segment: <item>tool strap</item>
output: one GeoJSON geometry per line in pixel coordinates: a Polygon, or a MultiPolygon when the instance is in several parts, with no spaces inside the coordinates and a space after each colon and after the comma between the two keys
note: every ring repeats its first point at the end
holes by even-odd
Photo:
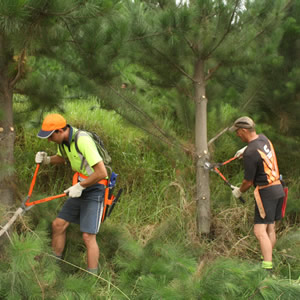
{"type": "Polygon", "coordinates": [[[277,185],[281,184],[280,180],[277,180],[267,185],[261,186],[256,186],[256,187],[254,191],[254,195],[259,212],[260,215],[263,220],[266,216],[266,215],[261,198],[259,191],[259,190],[267,188],[271,186],[277,185]]]}
{"type": "MultiPolygon", "coordinates": [[[[115,196],[114,195],[110,195],[109,190],[110,192],[109,185],[109,180],[107,179],[103,179],[98,182],[99,184],[103,184],[105,186],[104,203],[102,217],[101,222],[105,222],[104,221],[106,217],[107,211],[108,206],[111,206],[112,205],[115,198],[115,196]]],[[[73,177],[73,185],[80,181],[80,178],[85,179],[89,177],[85,175],[78,172],[76,172],[73,177]]]]}
{"type": "MultiPolygon", "coordinates": [[[[75,174],[73,176],[72,184],[74,185],[80,181],[82,180],[80,179],[86,179],[90,176],[87,176],[81,173],[77,172],[75,172],[75,174]]],[[[103,179],[98,182],[97,183],[105,185],[107,188],[108,184],[108,179],[103,179]]]]}

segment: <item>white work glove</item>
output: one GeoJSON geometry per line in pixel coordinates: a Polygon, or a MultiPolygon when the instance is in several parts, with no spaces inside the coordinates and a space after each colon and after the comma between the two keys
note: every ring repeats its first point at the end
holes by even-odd
{"type": "Polygon", "coordinates": [[[38,164],[42,163],[43,164],[49,164],[51,159],[50,160],[50,156],[47,156],[47,153],[42,151],[43,152],[37,152],[35,158],[35,162],[38,164]]]}
{"type": "Polygon", "coordinates": [[[80,182],[78,182],[78,183],[65,190],[64,193],[68,194],[68,196],[72,198],[76,198],[81,196],[82,192],[85,188],[80,185],[80,182]]]}
{"type": "Polygon", "coordinates": [[[237,151],[235,155],[233,156],[238,158],[241,159],[242,158],[243,154],[247,147],[246,145],[245,147],[244,147],[237,151]]]}
{"type": "Polygon", "coordinates": [[[236,198],[240,198],[242,194],[242,192],[241,192],[239,187],[231,185],[232,191],[233,196],[236,198]]]}

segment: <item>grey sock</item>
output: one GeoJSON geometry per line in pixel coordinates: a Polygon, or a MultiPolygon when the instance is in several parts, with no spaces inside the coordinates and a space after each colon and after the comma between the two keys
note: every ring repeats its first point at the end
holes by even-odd
{"type": "Polygon", "coordinates": [[[98,268],[88,268],[87,270],[92,273],[97,275],[98,273],[98,268]]]}
{"type": "Polygon", "coordinates": [[[54,253],[52,254],[57,258],[62,259],[62,255],[58,255],[54,253]]]}

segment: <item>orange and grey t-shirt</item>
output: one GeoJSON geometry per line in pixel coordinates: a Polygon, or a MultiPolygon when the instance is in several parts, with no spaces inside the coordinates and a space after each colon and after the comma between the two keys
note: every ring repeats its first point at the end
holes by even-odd
{"type": "MultiPolygon", "coordinates": [[[[270,184],[271,182],[279,179],[279,174],[277,162],[275,154],[272,150],[272,146],[269,140],[262,134],[260,134],[257,139],[254,140],[249,143],[243,155],[245,173],[244,175],[244,179],[249,181],[253,181],[254,186],[264,186],[270,184]]],[[[268,198],[279,198],[284,196],[284,193],[282,185],[275,185],[266,188],[260,191],[261,197],[268,198]]]]}

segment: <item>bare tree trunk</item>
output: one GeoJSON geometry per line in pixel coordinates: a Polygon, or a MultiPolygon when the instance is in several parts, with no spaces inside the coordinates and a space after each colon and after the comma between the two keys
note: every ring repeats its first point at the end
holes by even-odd
{"type": "Polygon", "coordinates": [[[13,90],[10,84],[8,69],[8,64],[13,65],[12,55],[7,48],[9,47],[4,47],[5,43],[4,38],[0,33],[0,204],[10,206],[15,203],[14,193],[12,187],[12,183],[14,179],[13,174],[13,169],[14,157],[13,153],[15,136],[13,124],[13,90]]]}
{"type": "Polygon", "coordinates": [[[197,193],[196,191],[197,213],[197,229],[199,234],[204,233],[206,234],[210,232],[211,218],[210,201],[209,172],[203,167],[206,160],[208,160],[207,129],[207,99],[205,93],[204,61],[200,58],[196,63],[195,67],[194,78],[195,82],[194,85],[196,109],[195,139],[196,153],[196,185],[197,193]]]}

